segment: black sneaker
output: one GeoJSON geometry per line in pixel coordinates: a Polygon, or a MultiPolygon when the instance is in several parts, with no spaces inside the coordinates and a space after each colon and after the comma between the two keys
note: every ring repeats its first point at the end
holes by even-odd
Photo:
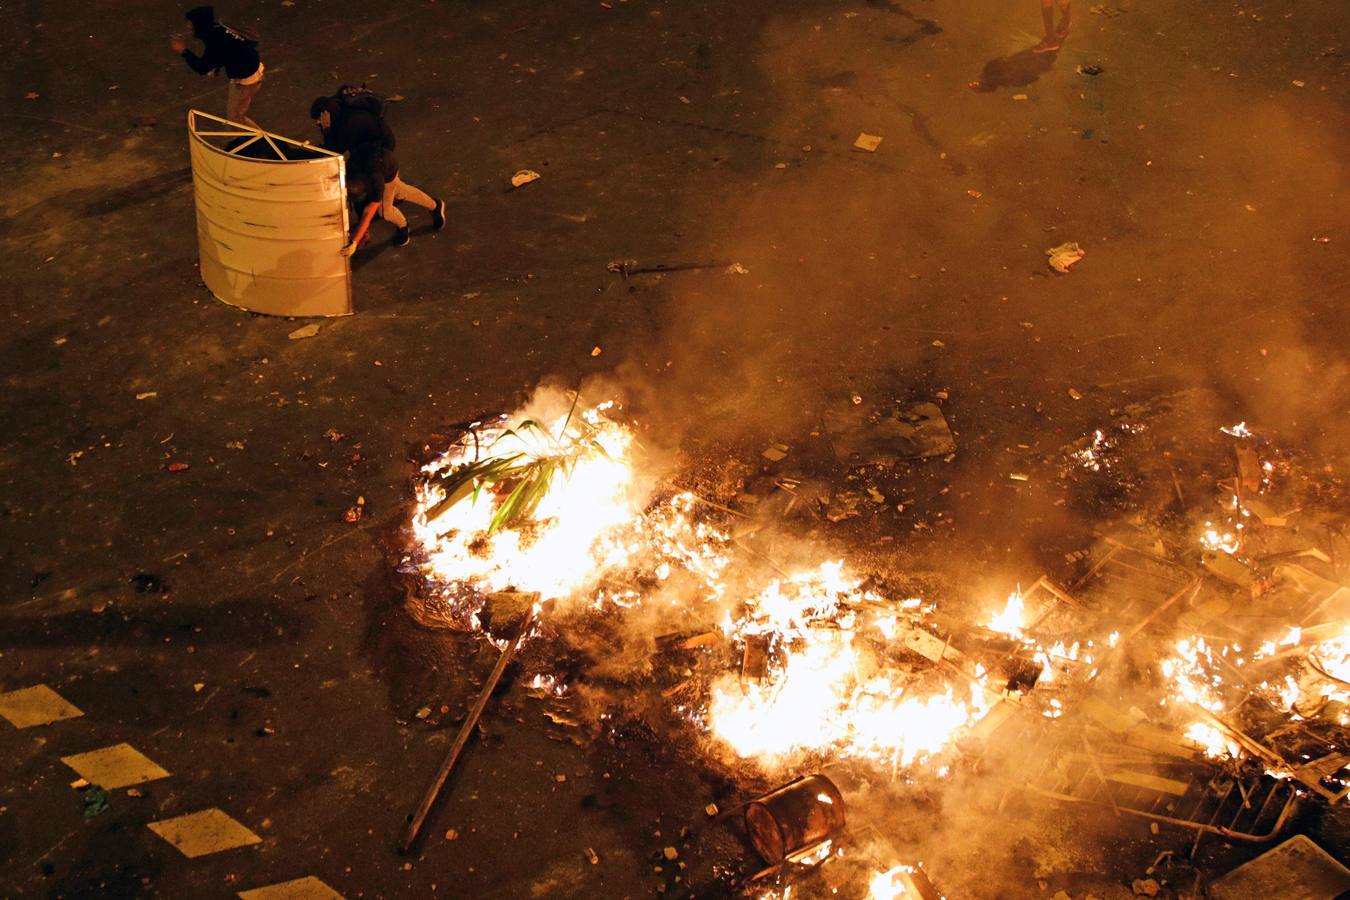
{"type": "Polygon", "coordinates": [[[437,200],[435,208],[432,211],[432,223],[434,231],[443,229],[446,223],[446,218],[445,214],[446,208],[445,200],[437,200]]]}
{"type": "Polygon", "coordinates": [[[405,226],[398,229],[391,240],[391,244],[396,247],[406,246],[411,242],[409,227],[405,226]]]}

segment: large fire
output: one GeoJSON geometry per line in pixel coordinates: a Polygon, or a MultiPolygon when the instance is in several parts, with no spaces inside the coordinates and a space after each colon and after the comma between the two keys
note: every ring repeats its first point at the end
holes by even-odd
{"type": "Polygon", "coordinates": [[[707,706],[680,710],[718,745],[767,768],[783,766],[796,756],[825,753],[904,768],[938,753],[990,708],[991,691],[974,682],[963,699],[945,678],[916,678],[896,633],[917,626],[928,607],[915,599],[893,602],[862,585],[841,560],[810,565],[759,587],[727,578],[736,549],[726,533],[699,514],[699,500],[687,491],[663,497],[639,471],[635,434],[614,415],[614,403],[574,409],[555,396],[550,402],[535,400],[525,428],[505,418],[474,430],[427,467],[412,528],[422,551],[421,570],[453,603],[507,589],[541,592],[543,597],[600,608],[674,602],[722,623],[721,632],[738,649],[752,643],[761,655],[758,672],[727,673],[713,682],[707,706]],[[522,520],[502,526],[500,512],[515,484],[508,478],[458,483],[447,498],[443,478],[493,459],[509,459],[515,467],[554,465],[554,473],[536,507],[522,520]]]}
{"type": "Polygon", "coordinates": [[[884,606],[883,599],[846,574],[839,560],[776,582],[746,603],[743,617],[724,626],[737,641],[760,641],[772,661],[763,679],[749,679],[727,674],[715,684],[708,719],[715,735],[744,757],[779,758],[801,751],[832,751],[842,757],[862,757],[905,767],[942,750],[960,729],[982,716],[989,706],[983,686],[972,684],[969,702],[957,701],[950,687],[913,696],[907,670],[888,661],[886,654],[894,641],[895,615],[878,616],[868,610],[884,606]]]}
{"type": "MultiPolygon", "coordinates": [[[[410,561],[451,621],[479,629],[481,607],[495,591],[536,592],[569,615],[661,624],[669,630],[643,634],[655,646],[657,634],[678,636],[683,650],[703,654],[694,688],[665,691],[671,713],[723,762],[745,762],[771,774],[826,760],[851,760],[896,774],[903,769],[940,777],[950,770],[956,743],[970,734],[972,748],[1004,720],[1030,712],[1055,721],[1095,684],[1099,670],[1131,640],[1146,641],[1153,613],[1122,635],[1117,621],[1056,618],[1056,602],[1084,612],[1062,589],[1014,591],[961,634],[966,653],[941,636],[934,604],[918,598],[898,598],[848,564],[808,546],[794,551],[795,565],[767,559],[735,538],[728,509],[651,474],[643,447],[613,402],[585,407],[573,395],[541,394],[521,414],[474,426],[447,452],[424,467],[412,526],[417,548],[410,561]]],[[[1299,725],[1312,719],[1350,721],[1350,633],[1289,626],[1243,645],[1213,635],[1179,632],[1158,641],[1157,708],[1184,752],[1228,770],[1255,768],[1330,792],[1272,748],[1239,731],[1239,714],[1263,703],[1258,712],[1299,725]]],[[[1248,513],[1235,499],[1223,522],[1205,521],[1200,544],[1210,553],[1242,554],[1248,513]]],[[[906,866],[874,869],[868,887],[874,899],[910,896],[906,866]]],[[[562,672],[533,672],[533,686],[558,696],[567,689],[562,672]]],[[[1107,443],[1098,431],[1082,462],[1095,468],[1107,443]]],[[[1241,423],[1226,432],[1245,441],[1251,434],[1241,423]]]]}

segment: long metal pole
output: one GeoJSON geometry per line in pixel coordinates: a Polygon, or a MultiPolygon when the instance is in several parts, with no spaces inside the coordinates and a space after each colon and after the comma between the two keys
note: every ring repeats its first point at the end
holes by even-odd
{"type": "Polygon", "coordinates": [[[443,761],[434,779],[424,794],[416,810],[410,818],[398,843],[400,853],[407,853],[415,841],[428,814],[471,736],[505,670],[513,658],[533,621],[532,615],[522,625],[516,636],[501,654],[483,687],[474,705],[462,725],[453,744],[443,761]]]}

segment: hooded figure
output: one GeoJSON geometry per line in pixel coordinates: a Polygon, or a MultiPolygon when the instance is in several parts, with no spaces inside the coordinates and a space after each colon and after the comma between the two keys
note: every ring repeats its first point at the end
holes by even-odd
{"type": "Polygon", "coordinates": [[[336,96],[317,97],[310,106],[310,115],[323,133],[323,147],[330,151],[342,154],[350,153],[354,154],[372,144],[387,150],[395,149],[396,142],[394,133],[385,121],[378,105],[366,102],[360,97],[354,102],[340,93],[336,96]]]}
{"type": "Polygon", "coordinates": [[[223,68],[230,81],[227,100],[227,118],[231,121],[259,127],[247,114],[253,100],[261,86],[264,69],[257,50],[257,34],[247,34],[217,21],[212,6],[199,6],[186,11],[185,18],[192,24],[193,36],[202,42],[203,50],[200,55],[187,48],[184,40],[179,36],[172,41],[172,48],[181,54],[188,66],[201,75],[213,74],[223,68]]]}

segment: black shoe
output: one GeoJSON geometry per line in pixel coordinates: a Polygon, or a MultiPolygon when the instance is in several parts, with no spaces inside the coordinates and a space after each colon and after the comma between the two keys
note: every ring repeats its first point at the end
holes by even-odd
{"type": "Polygon", "coordinates": [[[402,247],[410,244],[410,232],[409,227],[405,226],[398,229],[391,240],[391,244],[396,247],[402,247]]]}
{"type": "Polygon", "coordinates": [[[444,200],[437,200],[435,208],[432,211],[432,223],[434,231],[443,229],[446,223],[445,210],[446,212],[446,205],[444,200]]]}

